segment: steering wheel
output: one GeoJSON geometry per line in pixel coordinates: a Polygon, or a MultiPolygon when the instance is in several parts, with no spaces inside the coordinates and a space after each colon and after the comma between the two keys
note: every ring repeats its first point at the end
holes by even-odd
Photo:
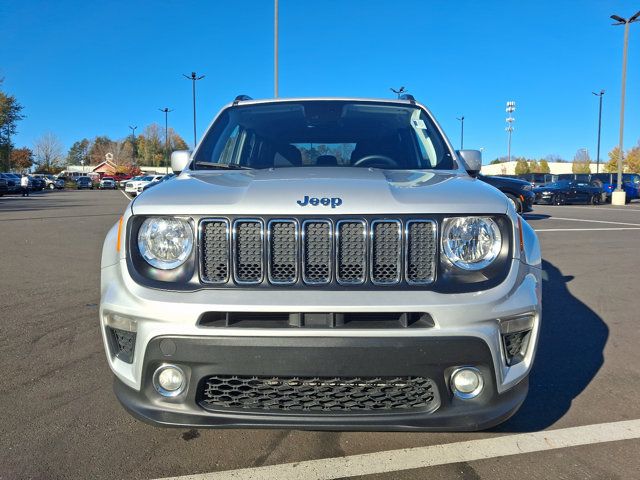
{"type": "Polygon", "coordinates": [[[356,161],[353,165],[354,167],[363,166],[369,166],[369,164],[374,164],[381,165],[384,167],[397,167],[398,165],[396,161],[389,157],[382,155],[378,155],[375,154],[371,155],[367,155],[363,157],[356,161]]]}

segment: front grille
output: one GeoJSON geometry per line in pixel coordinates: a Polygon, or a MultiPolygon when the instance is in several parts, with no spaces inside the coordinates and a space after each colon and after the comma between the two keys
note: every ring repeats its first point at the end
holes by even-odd
{"type": "Polygon", "coordinates": [[[305,219],[289,218],[281,219],[241,218],[233,220],[221,218],[206,218],[200,222],[200,273],[202,282],[224,286],[264,285],[283,286],[305,285],[316,286],[335,284],[347,286],[373,285],[381,287],[399,285],[421,286],[434,283],[437,260],[437,230],[435,221],[428,219],[372,219],[305,219]]]}
{"type": "Polygon", "coordinates": [[[295,411],[342,413],[396,410],[433,410],[440,405],[436,387],[431,379],[422,377],[285,377],[215,375],[204,379],[199,388],[198,399],[199,405],[207,410],[234,409],[261,411],[295,411]]]}

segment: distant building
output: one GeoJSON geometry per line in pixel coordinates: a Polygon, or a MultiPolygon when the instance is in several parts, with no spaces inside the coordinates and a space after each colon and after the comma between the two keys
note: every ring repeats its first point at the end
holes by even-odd
{"type": "MultiPolygon", "coordinates": [[[[482,174],[487,175],[515,175],[515,168],[517,163],[515,160],[510,162],[506,162],[495,164],[483,165],[481,171],[482,174]]],[[[559,174],[572,173],[572,162],[548,162],[551,174],[559,174]]],[[[591,163],[590,166],[591,173],[596,173],[597,169],[597,163],[591,163]]],[[[605,163],[601,162],[599,171],[603,173],[605,163]]]]}

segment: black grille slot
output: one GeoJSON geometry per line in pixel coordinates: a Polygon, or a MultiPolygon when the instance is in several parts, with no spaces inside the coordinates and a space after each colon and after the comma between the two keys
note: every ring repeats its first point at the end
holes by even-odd
{"type": "Polygon", "coordinates": [[[526,330],[502,335],[507,365],[513,365],[523,360],[528,344],[531,330],[526,330]]]}
{"type": "Polygon", "coordinates": [[[407,282],[415,284],[425,284],[430,283],[434,280],[435,272],[435,261],[437,248],[435,223],[431,221],[410,221],[407,225],[407,242],[406,255],[407,259],[406,274],[407,282]]]}
{"type": "Polygon", "coordinates": [[[137,333],[110,327],[107,327],[108,335],[110,339],[112,354],[117,358],[126,363],[132,363],[135,350],[136,334],[137,333]]]}
{"type": "Polygon", "coordinates": [[[431,379],[423,377],[299,377],[295,376],[285,377],[215,375],[205,378],[201,383],[198,395],[198,402],[201,407],[210,410],[224,409],[266,411],[299,411],[341,413],[363,413],[375,411],[401,410],[434,410],[440,405],[436,387],[431,379]]]}
{"type": "Polygon", "coordinates": [[[400,282],[401,254],[401,229],[400,222],[396,221],[376,221],[372,223],[372,256],[371,273],[372,281],[377,284],[392,284],[400,282]]]}
{"type": "Polygon", "coordinates": [[[234,226],[235,242],[235,279],[237,283],[252,284],[256,284],[261,282],[263,277],[263,230],[262,223],[258,220],[243,220],[235,222],[234,226]]]}
{"type": "Polygon", "coordinates": [[[269,223],[269,277],[270,282],[280,284],[290,284],[295,283],[297,276],[297,226],[294,221],[282,220],[277,220],[269,223]]]}
{"type": "Polygon", "coordinates": [[[212,220],[202,224],[203,229],[202,260],[203,264],[202,279],[208,283],[225,283],[229,277],[229,223],[225,220],[212,220]]]}
{"type": "Polygon", "coordinates": [[[337,227],[337,232],[338,236],[337,245],[337,270],[336,275],[339,282],[343,284],[359,284],[364,283],[366,276],[366,224],[361,221],[339,221],[337,227]]]}
{"type": "Polygon", "coordinates": [[[331,279],[332,250],[332,239],[331,224],[327,221],[305,221],[303,224],[304,251],[303,260],[303,279],[305,283],[314,284],[318,284],[329,283],[331,279]]]}

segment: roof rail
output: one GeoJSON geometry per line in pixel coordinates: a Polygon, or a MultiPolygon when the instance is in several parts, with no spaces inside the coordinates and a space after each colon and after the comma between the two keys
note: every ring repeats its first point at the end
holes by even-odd
{"type": "Polygon", "coordinates": [[[236,96],[233,102],[233,105],[237,105],[240,101],[244,101],[253,100],[252,97],[251,97],[247,95],[239,95],[237,96],[236,96]]]}
{"type": "Polygon", "coordinates": [[[407,100],[411,102],[412,103],[416,103],[416,101],[414,96],[410,94],[403,94],[399,96],[399,99],[403,100],[407,100]]]}

